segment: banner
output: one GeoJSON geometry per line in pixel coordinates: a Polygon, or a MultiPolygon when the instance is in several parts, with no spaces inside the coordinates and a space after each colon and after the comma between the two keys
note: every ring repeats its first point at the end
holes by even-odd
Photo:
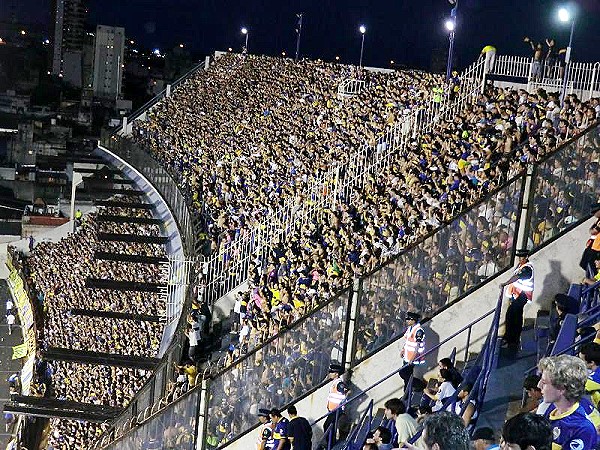
{"type": "Polygon", "coordinates": [[[29,347],[27,343],[25,343],[12,347],[13,352],[12,357],[13,361],[15,359],[19,359],[24,357],[27,356],[29,347]]]}

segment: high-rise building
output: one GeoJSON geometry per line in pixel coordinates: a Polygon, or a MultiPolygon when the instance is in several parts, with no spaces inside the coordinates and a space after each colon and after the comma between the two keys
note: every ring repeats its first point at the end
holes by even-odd
{"type": "Polygon", "coordinates": [[[67,82],[77,87],[82,87],[82,55],[85,33],[85,26],[88,12],[86,0],[53,0],[52,9],[52,17],[53,21],[52,25],[54,29],[53,50],[52,73],[63,78],[67,82]]]}
{"type": "Polygon", "coordinates": [[[124,59],[125,37],[125,32],[124,28],[98,25],[95,36],[93,89],[95,97],[116,98],[120,96],[122,88],[122,79],[124,59]]]}

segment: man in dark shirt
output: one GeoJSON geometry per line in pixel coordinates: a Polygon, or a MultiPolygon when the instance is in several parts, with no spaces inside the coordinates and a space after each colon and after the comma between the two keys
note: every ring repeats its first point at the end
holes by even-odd
{"type": "Polygon", "coordinates": [[[287,410],[290,420],[288,424],[288,438],[291,443],[293,450],[312,450],[312,429],[307,419],[303,417],[298,417],[296,407],[292,405],[287,410]]]}

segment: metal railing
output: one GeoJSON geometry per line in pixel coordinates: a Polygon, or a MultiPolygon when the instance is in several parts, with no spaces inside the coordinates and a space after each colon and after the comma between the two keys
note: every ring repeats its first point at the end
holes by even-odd
{"type": "Polygon", "coordinates": [[[356,96],[362,92],[366,84],[364,80],[350,78],[342,81],[338,87],[338,96],[344,98],[356,96]]]}
{"type": "Polygon", "coordinates": [[[600,94],[600,62],[591,63],[575,62],[570,62],[568,69],[564,64],[556,63],[547,66],[544,61],[536,62],[530,57],[500,55],[496,58],[495,65],[488,75],[522,78],[526,79],[528,90],[543,88],[547,90],[558,90],[562,88],[564,71],[567,70],[567,93],[576,93],[581,100],[585,101],[600,94]]]}
{"type": "Polygon", "coordinates": [[[232,239],[221,242],[218,250],[208,261],[208,271],[204,293],[209,303],[213,303],[221,297],[243,283],[247,277],[249,263],[254,260],[264,261],[264,253],[272,243],[285,241],[289,234],[301,229],[311,222],[320,220],[326,215],[328,210],[335,210],[341,201],[355,198],[358,189],[364,187],[370,177],[380,173],[408,151],[408,145],[410,141],[426,132],[431,132],[440,121],[452,118],[474,100],[480,91],[483,78],[484,61],[477,61],[461,74],[461,89],[458,95],[451,97],[448,93],[441,96],[438,102],[433,98],[426,104],[412,110],[384,132],[373,147],[366,144],[354,150],[345,163],[334,164],[324,172],[317,173],[307,181],[304,191],[298,198],[286,198],[282,206],[270,210],[265,218],[257,225],[232,239]]]}

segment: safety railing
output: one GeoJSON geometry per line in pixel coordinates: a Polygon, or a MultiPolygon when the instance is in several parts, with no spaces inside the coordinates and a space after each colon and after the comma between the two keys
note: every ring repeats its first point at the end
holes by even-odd
{"type": "Polygon", "coordinates": [[[529,246],[535,250],[551,242],[564,231],[574,226],[584,219],[589,217],[591,205],[598,201],[598,179],[600,155],[600,148],[598,144],[600,135],[600,125],[596,125],[587,132],[569,143],[559,151],[550,155],[543,161],[537,164],[533,176],[532,187],[534,194],[534,201],[527,220],[527,234],[529,238],[529,246]]]}
{"type": "Polygon", "coordinates": [[[366,84],[364,80],[356,79],[353,78],[342,81],[338,87],[338,96],[343,98],[352,97],[361,93],[365,87],[366,84]]]}
{"type": "Polygon", "coordinates": [[[488,73],[491,75],[526,79],[529,91],[541,88],[548,90],[558,90],[562,89],[565,71],[567,71],[566,92],[577,94],[581,100],[586,101],[600,93],[600,62],[591,63],[575,62],[570,62],[568,67],[562,63],[553,63],[549,65],[544,61],[534,61],[533,58],[518,56],[500,55],[496,59],[493,69],[488,73]]]}
{"type": "MultiPolygon", "coordinates": [[[[458,341],[464,342],[464,347],[469,347],[471,343],[472,329],[486,319],[490,320],[489,331],[474,366],[481,366],[475,381],[473,390],[477,389],[479,404],[481,405],[486,392],[489,376],[496,362],[496,357],[498,349],[498,331],[500,320],[500,313],[502,301],[502,292],[500,292],[496,307],[487,312],[444,339],[440,343],[425,351],[420,358],[425,361],[432,356],[437,354],[440,348],[449,343],[454,343],[458,341]]],[[[346,411],[356,410],[371,390],[379,386],[391,378],[397,376],[407,365],[395,369],[349,398],[341,405],[346,411]]],[[[337,423],[341,409],[339,408],[323,415],[310,423],[313,427],[332,415],[334,425],[325,431],[324,441],[327,442],[327,450],[331,450],[335,444],[336,438],[334,434],[337,429],[337,423]]],[[[437,357],[435,361],[429,361],[433,365],[437,363],[437,357]]]]}
{"type": "Polygon", "coordinates": [[[411,140],[425,132],[431,132],[436,124],[445,119],[450,119],[474,100],[480,91],[483,77],[484,61],[477,61],[461,74],[461,88],[458,94],[451,96],[447,93],[440,96],[439,102],[433,98],[426,104],[412,110],[385,131],[374,146],[366,144],[355,150],[345,163],[334,165],[323,172],[316,174],[308,180],[302,194],[295,198],[287,198],[281,207],[270,210],[261,222],[239,236],[231,237],[221,242],[219,249],[208,261],[208,271],[204,293],[208,302],[212,303],[246,281],[249,263],[254,260],[263,261],[262,255],[268,245],[285,240],[289,234],[323,218],[329,210],[335,210],[341,200],[354,198],[358,189],[363,187],[371,176],[379,173],[408,151],[408,145],[411,140]]]}

